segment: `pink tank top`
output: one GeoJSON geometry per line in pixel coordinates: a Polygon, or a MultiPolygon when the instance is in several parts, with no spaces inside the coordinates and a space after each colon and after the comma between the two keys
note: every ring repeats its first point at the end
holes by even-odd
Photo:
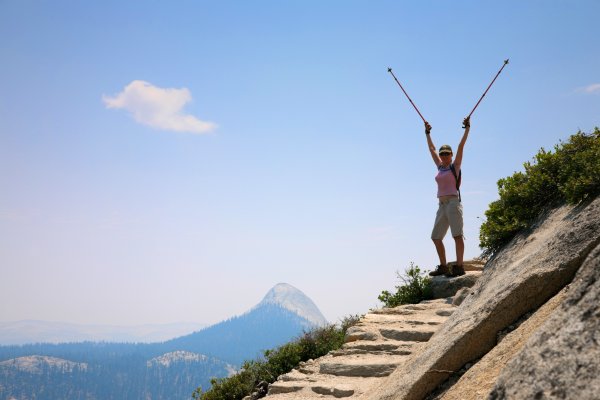
{"type": "MultiPolygon", "coordinates": [[[[438,187],[437,197],[445,196],[454,195],[458,196],[458,192],[456,188],[456,179],[453,174],[450,168],[444,168],[441,164],[438,168],[438,173],[435,178],[437,183],[438,187]]],[[[458,174],[460,170],[457,168],[456,173],[458,174]]]]}

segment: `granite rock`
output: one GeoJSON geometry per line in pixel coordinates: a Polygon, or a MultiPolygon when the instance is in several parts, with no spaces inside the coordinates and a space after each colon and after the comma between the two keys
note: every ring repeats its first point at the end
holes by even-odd
{"type": "Polygon", "coordinates": [[[582,266],[569,288],[567,298],[517,355],[512,360],[501,373],[489,397],[490,400],[511,399],[596,399],[600,393],[600,245],[590,255],[582,266]]]}

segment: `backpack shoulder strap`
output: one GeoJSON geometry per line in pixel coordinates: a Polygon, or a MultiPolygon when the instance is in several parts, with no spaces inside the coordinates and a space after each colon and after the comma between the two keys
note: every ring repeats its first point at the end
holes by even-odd
{"type": "Polygon", "coordinates": [[[461,181],[462,169],[459,171],[458,176],[453,162],[450,166],[451,171],[455,178],[456,182],[456,188],[458,192],[459,197],[459,201],[461,201],[460,187],[461,181]]]}

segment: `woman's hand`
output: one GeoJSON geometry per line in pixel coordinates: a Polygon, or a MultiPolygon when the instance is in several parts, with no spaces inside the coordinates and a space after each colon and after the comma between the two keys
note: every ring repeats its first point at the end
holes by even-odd
{"type": "Polygon", "coordinates": [[[466,117],[465,119],[464,117],[463,124],[463,128],[470,128],[470,117],[466,117]]]}
{"type": "Polygon", "coordinates": [[[431,130],[431,125],[426,121],[424,122],[425,126],[425,134],[428,135],[430,134],[431,130]]]}

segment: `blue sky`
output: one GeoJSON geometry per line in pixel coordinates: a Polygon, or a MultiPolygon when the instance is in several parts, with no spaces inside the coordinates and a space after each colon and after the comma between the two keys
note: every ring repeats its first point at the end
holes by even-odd
{"type": "MultiPolygon", "coordinates": [[[[378,306],[377,294],[398,284],[395,273],[413,262],[428,270],[436,264],[436,255],[429,237],[436,207],[435,168],[428,153],[420,119],[386,70],[390,66],[432,126],[434,143],[457,145],[462,133],[461,123],[507,57],[511,60],[473,116],[463,163],[463,196],[467,258],[479,256],[478,231],[487,205],[497,198],[497,180],[515,172],[542,147],[550,148],[579,129],[589,131],[600,124],[600,44],[593,30],[594,16],[600,14],[599,1],[419,1],[40,1],[0,0],[0,274],[0,321],[31,319],[125,325],[182,321],[216,322],[249,309],[277,282],[288,282],[307,293],[331,321],[378,306]]],[[[455,256],[451,237],[446,239],[450,260],[455,256]]]]}

